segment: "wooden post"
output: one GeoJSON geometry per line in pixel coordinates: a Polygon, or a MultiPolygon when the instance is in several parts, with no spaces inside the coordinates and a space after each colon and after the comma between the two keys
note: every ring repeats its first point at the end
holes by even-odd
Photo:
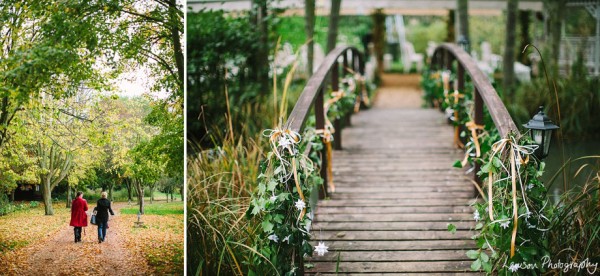
{"type": "MultiPolygon", "coordinates": [[[[333,123],[335,131],[333,135],[334,137],[334,142],[333,146],[335,150],[341,150],[342,148],[341,140],[342,128],[341,123],[339,118],[336,118],[333,123]]],[[[337,91],[339,90],[339,64],[336,60],[336,62],[334,62],[331,71],[331,79],[332,91],[336,92],[337,91]]]]}
{"type": "Polygon", "coordinates": [[[460,62],[458,62],[457,67],[457,84],[458,90],[464,94],[465,92],[465,77],[464,72],[465,72],[464,68],[460,62]]]}
{"type": "MultiPolygon", "coordinates": [[[[325,129],[325,123],[324,102],[324,89],[320,88],[318,92],[314,103],[315,117],[315,125],[316,129],[325,129]]],[[[319,199],[323,199],[328,196],[327,185],[327,151],[325,147],[321,150],[321,163],[320,174],[324,181],[321,189],[319,189],[319,199]]]]}
{"type": "Polygon", "coordinates": [[[343,55],[343,61],[342,76],[346,76],[344,75],[348,74],[348,70],[347,69],[349,68],[348,57],[348,51],[345,51],[343,55]]]}
{"type": "MultiPolygon", "coordinates": [[[[483,125],[483,100],[477,88],[475,88],[474,91],[474,120],[475,124],[479,125],[483,125]]],[[[477,174],[480,170],[480,166],[479,163],[475,163],[474,174],[474,179],[477,183],[481,184],[481,181],[477,174]]],[[[474,193],[477,194],[477,190],[475,190],[474,193]]]]}

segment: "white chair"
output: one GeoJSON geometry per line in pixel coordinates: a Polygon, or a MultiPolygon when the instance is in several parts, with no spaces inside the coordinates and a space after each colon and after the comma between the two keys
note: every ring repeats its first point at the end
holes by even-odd
{"type": "Polygon", "coordinates": [[[527,66],[519,62],[514,62],[514,69],[515,77],[521,82],[530,82],[531,80],[531,69],[527,66]]]}
{"type": "Polygon", "coordinates": [[[494,70],[498,69],[499,68],[501,63],[502,63],[502,58],[500,55],[494,54],[493,55],[491,45],[489,42],[485,41],[481,43],[481,61],[485,62],[486,63],[494,70]]]}
{"type": "Polygon", "coordinates": [[[415,63],[417,68],[417,72],[421,72],[423,65],[423,58],[424,60],[423,54],[420,54],[415,52],[413,44],[409,42],[406,42],[402,47],[402,58],[404,70],[405,73],[408,73],[412,67],[412,64],[415,63]]]}

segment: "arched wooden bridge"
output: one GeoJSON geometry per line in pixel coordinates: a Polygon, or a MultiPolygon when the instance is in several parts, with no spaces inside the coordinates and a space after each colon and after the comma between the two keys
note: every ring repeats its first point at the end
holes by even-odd
{"type": "MultiPolygon", "coordinates": [[[[452,163],[465,155],[453,144],[454,128],[447,124],[444,114],[437,110],[414,107],[385,108],[380,104],[351,116],[351,126],[335,132],[336,148],[332,157],[335,192],[322,191],[317,206],[311,231],[313,243],[324,242],[330,250],[323,256],[315,256],[307,260],[311,265],[304,273],[322,275],[338,273],[349,274],[367,273],[372,274],[439,273],[445,274],[470,273],[471,262],[464,253],[476,247],[473,240],[475,221],[470,203],[476,200],[472,173],[467,175],[463,170],[452,168],[452,163]],[[458,228],[454,235],[447,230],[449,222],[458,228]]],[[[465,75],[469,76],[474,87],[475,123],[482,124],[484,106],[488,110],[502,137],[517,128],[488,80],[468,54],[454,44],[443,44],[436,49],[431,67],[457,68],[457,79],[459,90],[464,89],[465,75]]],[[[311,110],[315,113],[317,130],[324,128],[323,94],[326,86],[331,85],[333,91],[338,90],[338,79],[346,67],[363,73],[364,67],[359,51],[350,47],[338,47],[328,55],[316,73],[310,79],[288,120],[293,130],[300,131],[311,110]]],[[[328,176],[324,163],[320,173],[327,180],[328,176]]]]}

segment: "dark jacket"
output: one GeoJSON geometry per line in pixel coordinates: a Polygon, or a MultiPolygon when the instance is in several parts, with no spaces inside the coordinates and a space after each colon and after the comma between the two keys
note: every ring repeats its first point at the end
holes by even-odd
{"type": "Polygon", "coordinates": [[[84,227],[88,225],[87,222],[87,216],[86,212],[88,209],[87,201],[86,200],[79,197],[77,197],[72,201],[71,210],[71,215],[70,226],[79,227],[84,227]]]}
{"type": "Polygon", "coordinates": [[[96,217],[97,223],[103,222],[101,223],[107,223],[108,221],[108,213],[110,212],[111,216],[115,214],[111,208],[111,203],[108,199],[102,198],[97,201],[97,204],[96,209],[97,213],[96,217]]]}

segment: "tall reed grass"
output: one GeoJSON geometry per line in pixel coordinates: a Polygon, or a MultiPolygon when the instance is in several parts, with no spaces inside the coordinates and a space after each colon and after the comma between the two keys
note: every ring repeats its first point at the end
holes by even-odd
{"type": "Polygon", "coordinates": [[[244,275],[247,270],[248,258],[256,251],[249,247],[254,243],[259,225],[247,219],[245,213],[249,205],[251,194],[258,171],[258,165],[262,155],[262,142],[260,135],[252,140],[241,137],[236,140],[226,139],[218,149],[199,151],[197,155],[188,159],[188,192],[187,196],[188,218],[188,271],[192,275],[244,275]]]}
{"type": "MultiPolygon", "coordinates": [[[[227,88],[224,89],[223,100],[227,102],[228,113],[224,115],[226,126],[210,126],[208,133],[214,148],[204,150],[199,144],[192,141],[188,142],[187,205],[187,267],[188,275],[243,275],[258,269],[253,268],[251,259],[263,257],[254,247],[260,227],[259,221],[247,219],[246,215],[259,172],[259,163],[265,157],[264,152],[269,146],[267,138],[262,136],[262,130],[274,126],[285,118],[293,106],[304,86],[304,81],[293,81],[295,63],[288,71],[285,78],[279,79],[275,76],[273,80],[273,94],[263,98],[258,102],[242,104],[234,107],[230,106],[227,88]],[[233,126],[242,125],[241,129],[233,126]]],[[[257,271],[268,271],[269,268],[261,268],[257,271]]],[[[222,116],[219,114],[208,114],[205,116],[222,116]]]]}
{"type": "Polygon", "coordinates": [[[567,191],[561,196],[560,200],[553,210],[551,218],[551,226],[549,230],[550,236],[549,245],[553,260],[560,260],[564,262],[575,262],[580,263],[587,259],[590,262],[600,264],[600,156],[586,156],[573,160],[567,161],[561,169],[555,175],[549,184],[552,185],[552,181],[573,161],[584,159],[591,161],[579,167],[576,172],[568,177],[574,178],[581,174],[586,174],[587,180],[583,186],[579,187],[573,187],[567,191]]]}

